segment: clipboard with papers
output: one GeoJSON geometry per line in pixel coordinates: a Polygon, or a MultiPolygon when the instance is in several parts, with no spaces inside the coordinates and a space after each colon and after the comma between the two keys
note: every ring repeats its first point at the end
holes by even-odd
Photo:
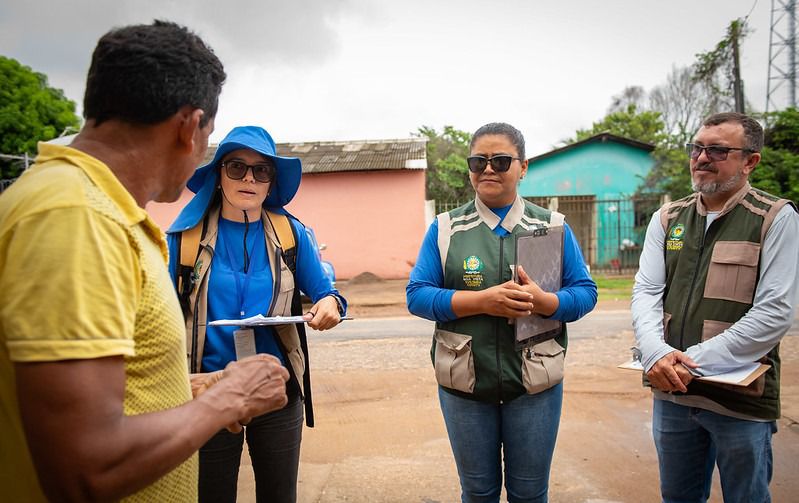
{"type": "MultiPolygon", "coordinates": [[[[714,383],[725,384],[744,387],[748,386],[769,369],[770,365],[757,362],[751,362],[743,365],[733,370],[713,375],[704,375],[694,377],[698,380],[714,383]]],[[[634,358],[617,366],[617,368],[642,372],[643,368],[642,362],[638,359],[634,358]]]]}
{"type": "MultiPolygon", "coordinates": [[[[516,234],[516,265],[523,267],[528,276],[540,286],[544,291],[553,292],[560,290],[562,277],[563,263],[563,242],[564,230],[563,226],[554,226],[550,227],[541,227],[516,234]]],[[[517,348],[527,347],[559,336],[562,332],[562,323],[558,320],[554,320],[534,314],[529,316],[517,318],[515,322],[515,338],[517,348]]],[[[514,267],[514,279],[518,282],[518,274],[514,267]]]]}
{"type": "MultiPolygon", "coordinates": [[[[267,317],[260,314],[248,318],[240,319],[222,319],[209,322],[208,326],[229,326],[250,327],[289,324],[300,324],[308,321],[302,316],[277,316],[267,317]]],[[[341,321],[354,319],[351,317],[342,317],[341,321]]]]}

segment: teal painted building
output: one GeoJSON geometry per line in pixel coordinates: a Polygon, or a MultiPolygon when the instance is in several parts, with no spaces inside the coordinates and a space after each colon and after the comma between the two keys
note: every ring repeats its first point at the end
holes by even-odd
{"type": "Polygon", "coordinates": [[[564,213],[569,224],[575,232],[587,261],[595,268],[621,269],[636,266],[646,224],[651,213],[657,206],[657,201],[634,200],[633,196],[655,163],[651,155],[655,146],[607,133],[601,134],[528,159],[528,173],[519,183],[519,194],[541,205],[564,213]]]}

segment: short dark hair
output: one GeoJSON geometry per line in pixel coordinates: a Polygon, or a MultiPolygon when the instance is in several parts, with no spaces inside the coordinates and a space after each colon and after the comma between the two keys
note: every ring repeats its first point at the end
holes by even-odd
{"type": "Polygon", "coordinates": [[[474,144],[479,137],[486,135],[505,135],[516,148],[519,158],[525,161],[525,141],[521,132],[510,124],[497,122],[484,125],[477,129],[473,135],[470,144],[470,149],[473,148],[474,144]]]}
{"type": "Polygon", "coordinates": [[[226,76],[223,66],[211,48],[198,36],[184,27],[172,22],[157,20],[150,25],[134,25],[111,30],[100,39],[94,51],[88,75],[84,100],[84,117],[98,125],[111,118],[131,123],[149,125],[162,122],[186,105],[205,111],[200,123],[203,127],[216,115],[219,95],[226,76]]]}
{"type": "Polygon", "coordinates": [[[724,112],[711,115],[704,120],[703,126],[714,126],[729,122],[734,122],[739,124],[743,127],[745,143],[744,148],[754,152],[761,152],[764,141],[764,134],[762,126],[753,118],[744,114],[733,112],[724,112]]]}

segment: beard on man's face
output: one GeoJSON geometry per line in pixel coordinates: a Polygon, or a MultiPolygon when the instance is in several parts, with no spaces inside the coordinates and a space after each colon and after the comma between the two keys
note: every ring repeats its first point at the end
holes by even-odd
{"type": "MultiPolygon", "coordinates": [[[[704,194],[712,194],[728,192],[736,187],[739,183],[743,176],[743,171],[739,168],[735,175],[723,182],[715,181],[710,181],[702,183],[697,182],[692,179],[692,191],[704,194]]],[[[695,165],[694,172],[707,172],[716,173],[719,171],[710,163],[704,163],[695,165]]]]}

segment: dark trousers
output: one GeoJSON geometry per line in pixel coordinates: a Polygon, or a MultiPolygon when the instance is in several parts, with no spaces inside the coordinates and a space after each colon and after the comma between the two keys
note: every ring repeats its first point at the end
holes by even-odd
{"type": "Polygon", "coordinates": [[[266,502],[295,503],[297,498],[297,483],[303,420],[303,402],[295,395],[286,407],[280,410],[254,418],[242,433],[234,434],[224,429],[213,436],[199,451],[200,466],[199,477],[199,503],[216,503],[235,502],[237,495],[237,481],[245,434],[256,483],[256,499],[258,503],[266,502]]]}

